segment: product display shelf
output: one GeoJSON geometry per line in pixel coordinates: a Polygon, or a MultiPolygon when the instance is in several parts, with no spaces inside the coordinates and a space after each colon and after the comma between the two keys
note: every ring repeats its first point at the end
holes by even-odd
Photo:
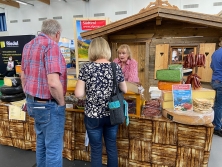
{"type": "MultiPolygon", "coordinates": [[[[127,127],[125,124],[119,125],[117,137],[118,158],[119,166],[126,167],[161,167],[186,167],[190,166],[201,167],[207,167],[209,159],[214,128],[212,124],[192,126],[194,125],[185,125],[168,120],[164,117],[154,118],[134,118],[130,117],[130,123],[127,127]]],[[[26,149],[36,150],[35,132],[33,119],[27,115],[26,121],[8,120],[8,107],[0,103],[0,144],[26,149]]],[[[84,123],[84,113],[66,111],[66,118],[64,138],[63,156],[70,160],[79,160],[90,161],[90,146],[85,146],[85,133],[86,131],[84,123]]],[[[102,155],[102,160],[103,164],[107,164],[107,156],[104,144],[102,155]]]]}
{"type": "MultiPolygon", "coordinates": [[[[140,117],[141,115],[141,100],[142,102],[140,94],[138,94],[131,92],[126,92],[128,93],[124,94],[124,97],[132,98],[136,100],[136,109],[135,114],[129,114],[129,116],[134,117],[140,117]]],[[[80,109],[76,109],[66,108],[66,111],[80,112],[84,112],[84,110],[80,109]]],[[[68,93],[70,93],[74,92],[75,88],[73,87],[68,87],[67,90],[68,93]]]]}

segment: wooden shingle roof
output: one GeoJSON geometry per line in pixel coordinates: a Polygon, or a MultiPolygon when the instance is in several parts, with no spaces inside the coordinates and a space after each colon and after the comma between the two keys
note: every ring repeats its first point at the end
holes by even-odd
{"type": "MultiPolygon", "coordinates": [[[[111,34],[116,32],[127,28],[133,26],[146,22],[154,18],[159,19],[163,18],[181,21],[181,22],[185,22],[197,24],[207,26],[207,27],[222,28],[222,17],[219,16],[200,13],[182,10],[178,10],[178,8],[174,6],[158,6],[150,7],[150,5],[149,4],[149,9],[142,9],[139,13],[126,18],[120,20],[109,24],[103,27],[93,30],[81,33],[82,38],[89,39],[111,34]]],[[[162,0],[157,0],[158,2],[162,0]]]]}

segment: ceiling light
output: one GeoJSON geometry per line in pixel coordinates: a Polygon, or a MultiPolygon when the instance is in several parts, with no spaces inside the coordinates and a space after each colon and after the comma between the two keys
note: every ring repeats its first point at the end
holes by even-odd
{"type": "Polygon", "coordinates": [[[16,2],[17,2],[24,5],[29,5],[34,6],[34,4],[33,4],[19,0],[16,0],[16,2]]]}

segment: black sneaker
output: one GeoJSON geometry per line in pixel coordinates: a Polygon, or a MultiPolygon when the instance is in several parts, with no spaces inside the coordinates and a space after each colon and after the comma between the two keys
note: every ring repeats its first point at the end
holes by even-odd
{"type": "Polygon", "coordinates": [[[222,130],[214,130],[214,134],[219,136],[222,137],[222,130]]]}

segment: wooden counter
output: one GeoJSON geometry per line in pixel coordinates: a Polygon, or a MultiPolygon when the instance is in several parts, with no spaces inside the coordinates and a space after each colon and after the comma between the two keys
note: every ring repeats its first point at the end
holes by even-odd
{"type": "MultiPolygon", "coordinates": [[[[117,142],[119,157],[119,166],[122,167],[195,167],[207,167],[210,154],[210,151],[212,142],[213,128],[212,124],[208,125],[197,126],[185,125],[169,121],[163,117],[154,119],[149,119],[134,117],[130,117],[130,123],[128,127],[124,124],[119,126],[117,142]]],[[[24,149],[31,149],[35,152],[35,143],[34,120],[27,115],[25,122],[12,120],[8,120],[8,107],[6,106],[0,105],[0,144],[12,146],[24,149]]],[[[64,141],[64,149],[63,153],[64,157],[70,160],[78,159],[79,160],[90,161],[90,147],[85,147],[84,142],[85,137],[84,114],[77,111],[75,112],[66,111],[66,119],[64,141]]],[[[103,163],[106,163],[107,159],[104,146],[103,153],[103,163]]]]}

